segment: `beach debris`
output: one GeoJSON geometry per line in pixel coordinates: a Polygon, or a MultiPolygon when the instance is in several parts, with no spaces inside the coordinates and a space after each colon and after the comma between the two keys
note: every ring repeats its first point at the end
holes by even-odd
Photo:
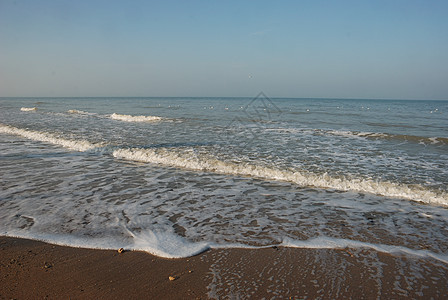
{"type": "Polygon", "coordinates": [[[179,278],[176,276],[170,276],[167,278],[171,281],[173,281],[177,279],[179,278]]]}
{"type": "Polygon", "coordinates": [[[118,250],[118,254],[119,252],[120,254],[124,252],[125,252],[124,248],[119,248],[118,250]]]}
{"type": "Polygon", "coordinates": [[[54,266],[50,263],[46,262],[44,264],[44,268],[47,269],[51,268],[54,266]]]}

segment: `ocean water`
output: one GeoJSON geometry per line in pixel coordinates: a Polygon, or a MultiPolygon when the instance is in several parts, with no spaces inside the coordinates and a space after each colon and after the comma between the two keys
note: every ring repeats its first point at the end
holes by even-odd
{"type": "Polygon", "coordinates": [[[448,101],[436,101],[313,99],[276,99],[261,94],[254,98],[0,98],[0,234],[41,240],[79,247],[114,249],[121,247],[143,250],[164,257],[188,257],[210,248],[235,247],[268,247],[273,245],[319,248],[368,248],[390,253],[430,258],[448,264],[448,101]]]}

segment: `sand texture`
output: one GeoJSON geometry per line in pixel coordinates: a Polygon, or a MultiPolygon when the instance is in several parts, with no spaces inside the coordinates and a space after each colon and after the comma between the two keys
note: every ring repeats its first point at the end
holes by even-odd
{"type": "Polygon", "coordinates": [[[258,299],[262,298],[297,299],[339,299],[343,298],[362,299],[430,299],[446,299],[448,292],[448,264],[428,258],[423,259],[409,256],[384,254],[365,249],[308,249],[273,247],[262,249],[213,249],[193,257],[181,259],[164,259],[143,252],[131,251],[93,250],[58,246],[35,241],[0,236],[0,299],[211,299],[258,299]]]}

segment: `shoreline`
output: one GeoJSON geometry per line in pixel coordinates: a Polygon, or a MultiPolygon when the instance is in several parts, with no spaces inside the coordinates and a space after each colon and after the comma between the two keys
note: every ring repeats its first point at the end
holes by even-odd
{"type": "Polygon", "coordinates": [[[133,299],[152,298],[167,299],[251,298],[271,297],[298,299],[307,298],[391,298],[430,298],[441,299],[448,295],[448,265],[430,258],[386,254],[370,249],[314,249],[275,247],[256,249],[211,249],[189,258],[173,259],[161,258],[141,251],[126,251],[120,254],[115,250],[88,249],[59,246],[32,240],[0,236],[0,299],[62,298],[133,299]]]}

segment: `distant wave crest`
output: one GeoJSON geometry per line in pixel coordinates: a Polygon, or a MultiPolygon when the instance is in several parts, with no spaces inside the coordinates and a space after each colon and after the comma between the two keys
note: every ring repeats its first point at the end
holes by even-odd
{"type": "Polygon", "coordinates": [[[326,132],[333,135],[345,136],[350,137],[348,136],[376,139],[399,140],[411,142],[429,144],[437,144],[448,145],[448,138],[442,137],[425,137],[419,136],[398,134],[384,133],[365,132],[349,131],[341,131],[331,130],[326,132]]]}
{"type": "Polygon", "coordinates": [[[89,113],[81,110],[71,109],[67,111],[67,113],[74,114],[91,114],[89,113]]]}
{"type": "Polygon", "coordinates": [[[351,138],[362,138],[380,140],[394,140],[417,143],[425,144],[448,145],[448,137],[428,137],[409,135],[388,133],[378,132],[364,132],[360,131],[338,130],[315,129],[283,128],[268,128],[267,131],[272,131],[283,132],[291,134],[299,134],[304,133],[320,135],[328,135],[344,137],[351,138]]]}
{"type": "Polygon", "coordinates": [[[22,107],[20,110],[25,112],[30,111],[37,111],[37,108],[35,107],[29,107],[31,108],[27,107],[22,107]]]}
{"type": "Polygon", "coordinates": [[[155,122],[160,121],[163,119],[161,117],[155,116],[138,116],[126,115],[114,113],[110,116],[111,119],[129,122],[155,122]]]}

